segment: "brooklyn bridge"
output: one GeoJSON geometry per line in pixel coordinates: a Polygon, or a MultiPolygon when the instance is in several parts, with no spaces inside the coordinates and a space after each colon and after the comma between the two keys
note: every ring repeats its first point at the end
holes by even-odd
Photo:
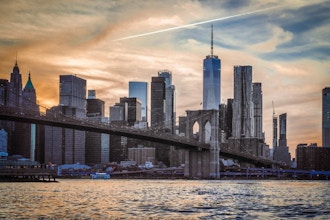
{"type": "Polygon", "coordinates": [[[149,141],[173,146],[185,150],[185,176],[196,177],[219,178],[219,156],[223,157],[235,159],[241,162],[245,162],[260,167],[270,167],[278,164],[271,160],[256,156],[248,152],[234,150],[227,147],[220,147],[216,122],[217,114],[217,110],[209,110],[187,111],[188,118],[191,122],[188,119],[187,128],[188,134],[184,137],[158,131],[154,129],[138,129],[125,126],[120,126],[115,124],[90,121],[88,119],[68,117],[58,112],[54,112],[48,111],[47,114],[38,112],[5,106],[0,106],[0,120],[14,121],[35,124],[45,125],[57,127],[68,128],[78,130],[102,133],[149,141]],[[193,123],[203,118],[211,122],[213,131],[211,133],[210,142],[206,142],[201,139],[197,139],[192,136],[191,132],[193,123]]]}

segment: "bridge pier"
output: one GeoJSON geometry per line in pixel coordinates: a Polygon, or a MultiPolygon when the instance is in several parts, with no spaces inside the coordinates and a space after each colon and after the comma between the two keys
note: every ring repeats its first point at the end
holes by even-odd
{"type": "Polygon", "coordinates": [[[190,178],[220,179],[220,168],[219,157],[220,147],[218,137],[219,133],[218,118],[218,110],[198,110],[196,111],[187,111],[187,119],[186,136],[188,139],[197,138],[197,140],[203,143],[210,144],[210,150],[185,150],[185,169],[184,173],[185,177],[190,178]],[[196,122],[199,126],[199,130],[197,135],[193,133],[193,128],[196,122]]]}

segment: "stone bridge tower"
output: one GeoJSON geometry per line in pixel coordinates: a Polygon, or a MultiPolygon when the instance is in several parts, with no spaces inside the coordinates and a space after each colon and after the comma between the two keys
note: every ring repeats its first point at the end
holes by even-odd
{"type": "Polygon", "coordinates": [[[197,110],[195,111],[187,111],[186,137],[189,139],[195,139],[203,143],[210,144],[210,150],[185,150],[185,169],[184,173],[185,177],[192,177],[212,179],[220,179],[220,170],[219,159],[220,147],[218,137],[219,139],[219,129],[218,110],[197,110]]]}

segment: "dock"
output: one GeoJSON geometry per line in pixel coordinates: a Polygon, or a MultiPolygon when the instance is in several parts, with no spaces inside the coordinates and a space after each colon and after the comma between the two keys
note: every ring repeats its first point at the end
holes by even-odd
{"type": "Polygon", "coordinates": [[[0,182],[51,182],[56,182],[57,172],[57,171],[53,169],[40,168],[36,167],[38,168],[1,168],[0,171],[0,182]]]}

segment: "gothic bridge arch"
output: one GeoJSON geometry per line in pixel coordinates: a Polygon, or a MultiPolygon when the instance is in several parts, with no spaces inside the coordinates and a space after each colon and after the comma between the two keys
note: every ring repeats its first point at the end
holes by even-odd
{"type": "Polygon", "coordinates": [[[219,139],[219,122],[218,117],[219,113],[218,110],[198,110],[194,111],[186,111],[187,113],[186,135],[189,140],[193,138],[203,143],[210,144],[210,151],[203,151],[185,150],[185,176],[188,177],[211,178],[217,179],[220,178],[219,155],[220,150],[219,139]],[[199,126],[198,135],[194,134],[194,126],[197,122],[199,126]]]}

